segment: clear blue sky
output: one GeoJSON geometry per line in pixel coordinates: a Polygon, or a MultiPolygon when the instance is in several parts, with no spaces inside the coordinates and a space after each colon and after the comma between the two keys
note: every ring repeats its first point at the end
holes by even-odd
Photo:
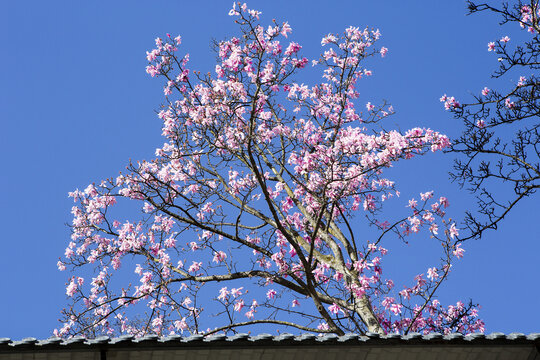
{"type": "MultiPolygon", "coordinates": [[[[66,304],[65,283],[69,274],[58,272],[55,266],[69,240],[70,209],[73,203],[66,195],[69,191],[117,174],[124,169],[130,159],[151,159],[156,147],[161,144],[159,121],[154,112],[163,100],[160,82],[145,74],[145,51],[152,48],[154,38],[169,33],[183,35],[183,49],[191,53],[191,66],[202,71],[212,70],[214,57],[209,50],[211,38],[221,39],[235,31],[231,18],[226,15],[233,1],[171,1],[47,1],[29,0],[4,2],[1,9],[0,150],[0,200],[1,243],[0,260],[0,336],[18,339],[30,336],[45,339],[58,324],[60,310],[66,304]]],[[[365,101],[390,100],[398,114],[388,120],[385,127],[406,129],[416,126],[425,126],[456,136],[461,129],[460,124],[445,112],[438,99],[444,92],[464,101],[488,84],[497,60],[487,51],[487,43],[504,35],[518,36],[516,26],[501,28],[496,17],[486,13],[466,18],[464,1],[358,1],[303,1],[261,0],[247,3],[263,12],[263,23],[287,20],[293,28],[293,37],[312,56],[319,52],[321,35],[341,31],[350,25],[378,27],[383,35],[381,43],[390,50],[386,58],[373,63],[374,76],[360,87],[365,101]]],[[[488,233],[484,239],[465,245],[466,255],[456,266],[441,295],[444,302],[472,299],[482,305],[481,316],[486,322],[488,332],[540,332],[540,266],[538,260],[540,237],[538,232],[539,208],[537,198],[522,202],[496,232],[488,233]]],[[[402,193],[411,194],[433,189],[451,199],[451,213],[459,220],[464,210],[473,207],[473,197],[450,182],[447,175],[453,156],[440,153],[409,162],[393,171],[402,193]]],[[[422,257],[422,239],[417,240],[415,256],[395,254],[392,272],[413,264],[422,257]]]]}

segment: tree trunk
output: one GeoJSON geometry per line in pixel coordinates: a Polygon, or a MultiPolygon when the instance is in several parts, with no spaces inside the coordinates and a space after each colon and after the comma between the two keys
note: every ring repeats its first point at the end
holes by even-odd
{"type": "Polygon", "coordinates": [[[356,311],[360,316],[363,321],[366,325],[369,332],[378,333],[376,334],[384,335],[385,333],[380,325],[378,320],[371,306],[369,299],[365,294],[361,298],[354,297],[355,301],[355,307],[356,311]]]}

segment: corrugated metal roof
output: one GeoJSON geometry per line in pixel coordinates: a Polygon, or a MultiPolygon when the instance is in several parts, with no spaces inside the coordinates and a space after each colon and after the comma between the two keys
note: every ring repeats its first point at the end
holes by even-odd
{"type": "Polygon", "coordinates": [[[502,333],[464,335],[457,333],[446,335],[435,333],[424,335],[417,333],[402,335],[393,334],[382,336],[372,333],[364,335],[348,334],[342,336],[305,334],[301,335],[285,334],[278,335],[262,334],[252,336],[248,334],[202,336],[204,335],[158,337],[154,335],[137,338],[131,336],[87,338],[77,337],[69,339],[53,338],[38,340],[34,338],[26,338],[16,342],[6,338],[0,338],[0,359],[89,359],[102,360],[123,359],[127,360],[158,359],[247,359],[288,360],[306,359],[315,360],[338,360],[353,359],[358,360],[411,359],[513,359],[540,360],[540,333],[529,334],[513,333],[506,335],[502,333]]]}

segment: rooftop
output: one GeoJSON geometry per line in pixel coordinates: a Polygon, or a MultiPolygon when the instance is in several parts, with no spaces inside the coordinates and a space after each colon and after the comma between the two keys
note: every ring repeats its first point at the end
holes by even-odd
{"type": "Polygon", "coordinates": [[[311,334],[296,335],[288,334],[277,335],[263,334],[252,336],[248,334],[202,336],[204,335],[158,337],[150,335],[140,338],[130,336],[88,338],[78,337],[68,339],[52,338],[41,340],[29,337],[17,342],[7,338],[0,338],[0,359],[96,359],[104,360],[121,359],[129,360],[158,359],[248,359],[283,360],[310,359],[340,360],[351,359],[360,360],[407,359],[480,359],[511,359],[540,360],[540,332],[527,335],[519,333],[504,334],[500,333],[463,335],[458,333],[446,335],[435,333],[424,335],[417,333],[405,335],[390,334],[383,337],[369,332],[367,335],[347,334],[343,336],[329,335],[318,336],[311,334]]]}

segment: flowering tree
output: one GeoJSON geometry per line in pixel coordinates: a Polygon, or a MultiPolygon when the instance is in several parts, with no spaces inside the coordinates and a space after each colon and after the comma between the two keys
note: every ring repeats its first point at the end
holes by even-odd
{"type": "Polygon", "coordinates": [[[501,87],[500,91],[484,87],[472,103],[461,105],[452,97],[443,96],[441,100],[452,113],[465,124],[465,130],[461,137],[452,141],[451,151],[464,156],[456,161],[452,175],[462,186],[468,184],[469,188],[478,195],[479,214],[467,213],[466,224],[471,233],[463,238],[481,236],[482,232],[488,229],[496,229],[498,224],[519,201],[534,194],[540,187],[540,136],[539,132],[540,84],[536,72],[539,68],[538,57],[540,53],[540,30],[538,1],[527,2],[517,1],[514,5],[504,4],[500,9],[487,4],[476,4],[469,2],[469,12],[492,11],[502,16],[502,24],[516,23],[529,33],[526,40],[513,46],[508,36],[503,36],[499,41],[489,42],[487,50],[497,55],[500,67],[492,75],[514,85],[501,87]],[[513,189],[504,195],[500,194],[495,195],[492,190],[493,183],[501,182],[510,184],[513,189]]]}
{"type": "Polygon", "coordinates": [[[354,108],[359,96],[355,84],[372,73],[363,66],[366,58],[386,54],[386,47],[376,48],[379,31],[350,27],[341,35],[328,34],[321,42],[327,49],[316,61],[300,56],[301,46],[294,42],[282,43],[292,31],[288,23],[274,23],[265,28],[258,24],[260,13],[238,4],[230,11],[242,33],[215,45],[220,60],[213,75],[188,70],[188,55],[177,55],[181,37],[156,39],[156,48],[148,53],[148,74],[165,80],[166,103],[159,113],[166,143],[156,151],[157,159],[129,165],[127,173],[70,194],[78,205],[73,207],[72,239],[58,268],[69,267],[78,273],[68,281],[67,292],[72,304],[64,312],[64,326],[55,333],[62,336],[121,332],[138,336],[147,334],[235,332],[244,325],[271,324],[291,330],[343,334],[347,332],[367,333],[451,331],[470,332],[484,329],[472,303],[442,307],[435,295],[455,260],[463,255],[455,225],[444,217],[448,201],[443,197],[435,198],[432,191],[420,194],[420,200],[410,199],[407,213],[397,219],[383,218],[382,204],[400,192],[382,172],[396,162],[450,146],[447,137],[429,129],[414,128],[404,133],[377,129],[377,123],[393,113],[391,106],[367,104],[364,113],[354,108]],[[422,230],[441,246],[441,255],[428,270],[401,287],[383,276],[384,241],[397,243],[422,230]],[[292,80],[307,70],[308,64],[321,69],[324,82],[310,86],[292,80]],[[133,205],[142,211],[132,219],[122,220],[116,208],[133,205]],[[352,221],[355,216],[371,226],[371,232],[358,233],[352,221]],[[93,279],[84,282],[84,271],[93,279]]]}

